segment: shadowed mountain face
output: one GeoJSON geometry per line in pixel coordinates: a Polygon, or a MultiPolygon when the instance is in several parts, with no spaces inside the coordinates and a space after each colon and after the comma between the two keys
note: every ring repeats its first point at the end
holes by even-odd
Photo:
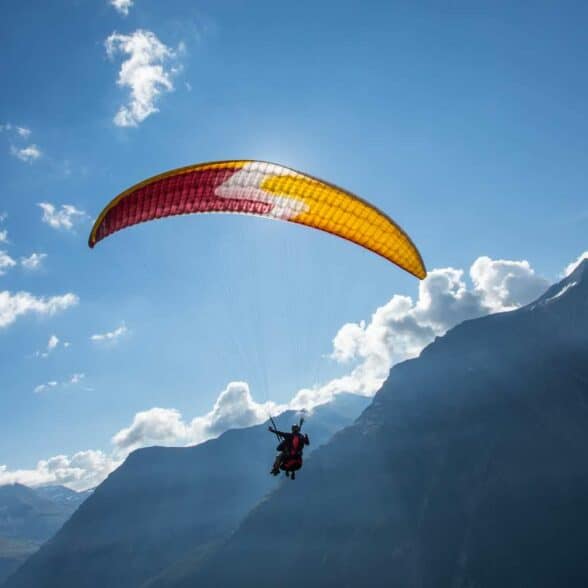
{"type": "Polygon", "coordinates": [[[324,587],[376,586],[481,588],[502,586],[577,587],[588,585],[588,393],[588,261],[571,276],[548,291],[541,299],[525,308],[464,323],[428,347],[419,358],[396,366],[374,401],[353,426],[342,431],[310,457],[300,485],[284,485],[251,512],[234,535],[195,570],[159,585],[173,588],[231,586],[249,587],[310,585],[324,587]]]}
{"type": "MultiPolygon", "coordinates": [[[[122,466],[100,485],[57,535],[26,563],[7,583],[8,587],[118,587],[131,588],[142,584],[185,557],[191,560],[226,538],[251,508],[268,492],[279,485],[279,481],[269,475],[276,442],[264,426],[228,431],[216,439],[190,448],[169,448],[155,447],[139,450],[130,455],[122,466]]],[[[318,409],[306,420],[305,429],[311,437],[311,449],[325,442],[338,430],[352,422],[369,401],[359,397],[341,397],[336,402],[318,409]]],[[[278,426],[288,429],[297,418],[292,412],[277,418],[278,426]]]]}
{"type": "Polygon", "coordinates": [[[89,493],[78,493],[61,486],[53,486],[33,489],[20,484],[0,486],[0,582],[57,531],[89,493]]]}

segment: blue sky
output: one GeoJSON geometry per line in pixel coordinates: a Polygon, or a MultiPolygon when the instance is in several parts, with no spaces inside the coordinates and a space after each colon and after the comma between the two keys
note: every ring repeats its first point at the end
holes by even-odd
{"type": "Polygon", "coordinates": [[[108,462],[103,472],[132,447],[150,442],[187,443],[220,432],[220,423],[246,424],[262,417],[268,400],[285,406],[300,388],[339,382],[333,387],[369,394],[394,362],[416,355],[423,345],[463,318],[513,308],[528,301],[588,248],[587,149],[586,7],[576,2],[535,2],[532,8],[511,2],[365,2],[118,1],[56,1],[49,3],[25,1],[8,5],[1,23],[3,88],[0,98],[0,271],[0,467],[0,480],[47,481],[36,462],[60,455],[67,463],[61,480],[71,484],[72,457],[89,449],[108,462]],[[135,182],[159,172],[195,162],[232,158],[265,159],[305,171],[351,190],[385,210],[411,234],[430,269],[440,269],[420,290],[416,280],[362,249],[318,232],[259,219],[214,216],[173,219],[134,228],[111,237],[91,251],[86,244],[92,220],[112,197],[135,182]],[[139,38],[148,39],[144,72],[131,70],[139,38]],[[217,424],[190,421],[211,411],[231,408],[217,424]],[[111,439],[123,430],[138,440],[119,447],[111,439]],[[143,99],[132,105],[132,89],[143,99]]]}

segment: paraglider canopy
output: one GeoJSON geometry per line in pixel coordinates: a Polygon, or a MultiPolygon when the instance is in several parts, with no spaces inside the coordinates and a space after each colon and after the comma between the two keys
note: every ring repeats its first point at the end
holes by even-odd
{"type": "Polygon", "coordinates": [[[97,218],[89,238],[90,247],[115,232],[138,223],[169,216],[193,213],[235,213],[259,216],[297,223],[327,232],[350,241],[378,254],[420,279],[426,278],[426,270],[420,253],[407,234],[388,216],[366,201],[334,185],[311,176],[274,163],[247,160],[204,163],[177,169],[152,177],[126,190],[109,203],[97,218]]]}

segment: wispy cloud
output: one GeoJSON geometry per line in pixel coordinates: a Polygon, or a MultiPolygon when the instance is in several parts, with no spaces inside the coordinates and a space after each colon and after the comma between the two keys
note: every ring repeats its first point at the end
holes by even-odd
{"type": "Polygon", "coordinates": [[[109,0],[109,2],[121,15],[127,16],[131,7],[133,6],[135,0],[109,0]]]}
{"type": "Polygon", "coordinates": [[[69,379],[68,383],[74,385],[79,383],[85,378],[85,374],[83,373],[74,373],[69,379]]]}
{"type": "Polygon", "coordinates": [[[47,202],[42,202],[37,204],[43,211],[42,221],[53,228],[58,229],[70,230],[73,229],[75,223],[83,219],[87,216],[85,212],[78,209],[72,205],[61,205],[60,209],[56,208],[56,206],[47,202]]]}
{"type": "Polygon", "coordinates": [[[27,163],[31,163],[35,161],[41,157],[42,153],[38,146],[34,144],[22,148],[11,146],[11,151],[12,155],[16,157],[20,160],[27,163]]]}
{"type": "Polygon", "coordinates": [[[159,112],[156,104],[162,92],[171,92],[174,88],[172,81],[173,74],[177,69],[164,67],[167,63],[174,60],[177,56],[175,51],[161,42],[153,32],[145,30],[138,30],[129,35],[114,33],[109,36],[105,43],[107,54],[111,58],[120,53],[128,57],[122,62],[118,77],[117,84],[130,91],[130,98],[127,104],[121,107],[114,118],[114,123],[121,127],[135,127],[153,113],[159,112]]]}
{"type": "Polygon", "coordinates": [[[79,303],[79,297],[71,292],[60,296],[47,297],[37,297],[28,292],[17,292],[13,294],[9,291],[0,291],[0,328],[4,328],[15,322],[17,318],[28,314],[47,315],[53,315],[72,307],[79,303]]]}
{"type": "Polygon", "coordinates": [[[8,270],[16,265],[16,262],[4,251],[0,250],[0,276],[5,274],[7,270],[8,270]]]}
{"type": "Polygon", "coordinates": [[[16,132],[17,134],[24,139],[27,139],[31,134],[31,130],[29,129],[30,128],[17,126],[16,128],[15,126],[16,132]]]}
{"type": "Polygon", "coordinates": [[[51,335],[46,346],[44,351],[37,351],[35,354],[36,357],[47,358],[51,352],[55,350],[58,346],[60,342],[59,338],[55,335],[51,335]]]}
{"type": "MultiPolygon", "coordinates": [[[[9,243],[8,237],[8,233],[7,229],[2,229],[4,230],[0,230],[0,243],[5,244],[9,243]]],[[[5,212],[1,212],[3,213],[0,213],[0,223],[4,223],[7,218],[7,214],[5,212]]]]}
{"type": "Polygon", "coordinates": [[[25,269],[33,271],[41,268],[43,260],[48,256],[44,253],[32,253],[29,257],[25,257],[21,258],[21,264],[25,269]]]}
{"type": "Polygon", "coordinates": [[[34,388],[34,392],[37,394],[45,392],[52,388],[54,388],[58,386],[58,382],[56,381],[49,381],[49,382],[39,385],[34,388]]]}
{"type": "Polygon", "coordinates": [[[110,341],[111,342],[115,341],[124,335],[129,331],[126,326],[123,322],[120,326],[112,331],[99,334],[94,334],[89,338],[93,341],[98,342],[110,341]]]}
{"type": "Polygon", "coordinates": [[[86,375],[83,373],[74,373],[63,381],[61,383],[55,380],[39,385],[34,388],[34,393],[38,394],[41,393],[46,392],[52,389],[62,388],[71,386],[75,386],[83,381],[86,375]]]}

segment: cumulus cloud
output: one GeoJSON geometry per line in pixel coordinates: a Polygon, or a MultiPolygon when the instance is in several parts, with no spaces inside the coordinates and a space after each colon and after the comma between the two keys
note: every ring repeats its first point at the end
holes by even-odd
{"type": "Polygon", "coordinates": [[[76,222],[86,217],[86,213],[78,209],[72,205],[62,205],[60,209],[56,208],[53,204],[46,202],[37,203],[43,212],[42,221],[55,229],[60,229],[71,230],[76,222]]]}
{"type": "Polygon", "coordinates": [[[109,36],[105,43],[107,54],[111,58],[120,53],[126,57],[121,66],[116,84],[130,91],[130,98],[128,103],[120,108],[114,118],[114,123],[121,127],[135,127],[153,113],[158,112],[156,104],[162,92],[169,92],[174,89],[172,78],[177,69],[164,67],[167,63],[173,61],[177,55],[175,51],[161,42],[153,32],[142,30],[138,30],[129,35],[114,33],[109,36]]]}
{"type": "Polygon", "coordinates": [[[584,251],[575,261],[572,262],[564,269],[563,276],[566,277],[572,274],[583,261],[588,258],[588,251],[584,251]]]}
{"type": "Polygon", "coordinates": [[[183,421],[181,414],[178,410],[155,407],[151,409],[137,413],[129,427],[123,429],[114,435],[113,442],[118,449],[125,452],[147,445],[176,445],[188,440],[190,436],[190,425],[183,421]]]}
{"type": "Polygon", "coordinates": [[[355,363],[351,372],[324,385],[299,391],[291,402],[292,408],[301,408],[328,401],[338,393],[347,392],[371,396],[381,387],[392,366],[401,361],[418,356],[424,347],[459,323],[492,313],[509,311],[531,302],[543,293],[549,285],[548,281],[537,276],[527,261],[493,260],[488,257],[479,257],[470,268],[471,286],[466,282],[463,271],[455,268],[433,269],[420,284],[417,301],[409,297],[396,295],[373,314],[369,322],[362,321],[343,325],[333,340],[332,358],[341,363],[355,363]]]}
{"type": "Polygon", "coordinates": [[[74,293],[68,293],[63,295],[50,297],[37,297],[29,293],[24,291],[13,293],[9,291],[0,291],[0,328],[6,327],[13,323],[20,316],[33,313],[40,315],[53,315],[78,304],[79,299],[74,293]]]}
{"type": "Polygon", "coordinates": [[[247,382],[231,382],[219,395],[211,411],[190,421],[185,421],[180,412],[174,409],[154,408],[136,414],[131,425],[115,434],[112,439],[117,455],[122,455],[140,447],[152,445],[192,445],[214,437],[229,429],[251,426],[267,420],[269,414],[285,410],[286,406],[279,406],[272,402],[260,404],[253,400],[247,382]]]}
{"type": "MultiPolygon", "coordinates": [[[[275,414],[288,408],[273,403],[259,404],[254,401],[245,382],[231,382],[219,395],[211,412],[190,421],[184,419],[180,412],[174,409],[155,408],[137,413],[130,425],[117,433],[112,437],[113,449],[110,454],[99,451],[82,451],[72,456],[61,455],[39,461],[35,469],[9,471],[6,466],[0,466],[0,485],[17,482],[29,485],[55,483],[65,485],[76,490],[83,490],[96,486],[112,471],[118,467],[129,453],[137,448],[154,445],[167,446],[183,446],[196,444],[216,436],[230,428],[250,426],[266,421],[270,411],[275,414]]],[[[56,380],[36,387],[35,393],[42,393],[61,386],[56,380]]],[[[75,374],[63,384],[78,383],[84,378],[84,374],[75,374]]]]}
{"type": "Polygon", "coordinates": [[[26,140],[31,134],[31,130],[29,129],[30,128],[17,126],[16,129],[16,133],[21,137],[26,140]]]}
{"type": "Polygon", "coordinates": [[[131,7],[133,6],[134,0],[110,0],[109,3],[114,7],[116,11],[125,16],[127,16],[131,7]]]}
{"type": "Polygon", "coordinates": [[[104,333],[91,335],[90,340],[97,342],[109,341],[113,342],[120,338],[128,332],[126,325],[123,322],[120,326],[112,331],[104,333]]]}
{"type": "Polygon", "coordinates": [[[112,457],[100,451],[89,450],[76,453],[72,456],[59,455],[46,460],[39,461],[34,469],[9,471],[6,465],[0,465],[0,485],[18,483],[34,486],[50,484],[58,484],[67,486],[75,490],[81,491],[97,486],[102,480],[121,463],[114,461],[112,457]]]}
{"type": "Polygon", "coordinates": [[[7,270],[8,270],[16,265],[16,262],[4,251],[0,250],[0,276],[5,274],[7,270]]]}
{"type": "Polygon", "coordinates": [[[44,253],[32,253],[29,257],[25,257],[21,258],[21,264],[25,269],[33,271],[41,268],[43,260],[48,256],[44,253]]]}
{"type": "Polygon", "coordinates": [[[480,294],[483,304],[493,312],[512,310],[537,298],[549,287],[549,281],[535,274],[528,261],[493,260],[488,257],[480,257],[475,261],[470,270],[470,275],[475,287],[476,292],[480,294]]]}
{"type": "Polygon", "coordinates": [[[27,163],[31,163],[38,159],[42,156],[42,153],[36,144],[32,144],[22,148],[11,146],[11,151],[12,155],[16,157],[20,160],[27,163]]]}

